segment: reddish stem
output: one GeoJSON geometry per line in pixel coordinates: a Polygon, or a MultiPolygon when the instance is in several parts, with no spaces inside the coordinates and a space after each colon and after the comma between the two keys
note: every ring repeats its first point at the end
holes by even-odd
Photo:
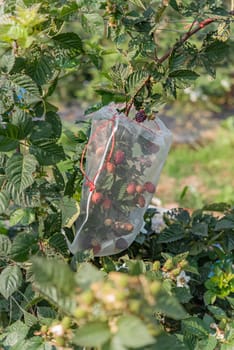
{"type": "MultiPolygon", "coordinates": [[[[198,23],[198,25],[192,30],[190,30],[182,36],[180,40],[160,58],[156,62],[160,64],[162,63],[170,57],[174,50],[175,50],[182,45],[193,35],[207,26],[212,23],[217,21],[217,18],[208,18],[198,23]]],[[[150,74],[136,92],[127,105],[125,113],[127,117],[128,116],[132,106],[135,98],[142,89],[149,81],[151,77],[150,74]]],[[[234,15],[234,11],[230,11],[230,15],[234,15]]]]}

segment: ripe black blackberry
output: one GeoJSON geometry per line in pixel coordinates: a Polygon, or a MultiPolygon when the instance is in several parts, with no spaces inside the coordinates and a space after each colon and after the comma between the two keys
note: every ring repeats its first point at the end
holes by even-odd
{"type": "Polygon", "coordinates": [[[142,109],[140,109],[136,114],[135,116],[135,120],[139,123],[140,123],[144,122],[147,118],[147,116],[144,110],[142,109]]]}

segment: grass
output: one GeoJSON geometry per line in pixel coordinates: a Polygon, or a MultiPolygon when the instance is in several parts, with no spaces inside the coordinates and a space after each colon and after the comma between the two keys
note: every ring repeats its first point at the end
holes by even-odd
{"type": "Polygon", "coordinates": [[[232,123],[228,120],[214,132],[214,140],[202,146],[196,144],[196,149],[192,148],[188,145],[182,145],[172,149],[170,153],[162,174],[158,188],[158,196],[161,200],[163,205],[168,205],[175,204],[192,208],[198,208],[205,204],[215,202],[227,202],[234,205],[234,123],[232,118],[232,123]]]}

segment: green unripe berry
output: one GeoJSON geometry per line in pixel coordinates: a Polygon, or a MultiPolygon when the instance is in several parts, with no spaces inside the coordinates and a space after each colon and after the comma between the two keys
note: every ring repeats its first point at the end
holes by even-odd
{"type": "Polygon", "coordinates": [[[65,330],[70,328],[71,326],[71,319],[67,316],[65,316],[62,320],[61,325],[62,323],[62,325],[65,330]]]}
{"type": "Polygon", "coordinates": [[[79,307],[75,310],[74,315],[77,319],[81,319],[85,317],[86,315],[86,311],[83,309],[79,307]]]}
{"type": "Polygon", "coordinates": [[[153,271],[159,271],[160,267],[160,261],[155,261],[153,264],[153,271]]]}
{"type": "Polygon", "coordinates": [[[155,295],[156,294],[160,291],[161,287],[161,285],[159,281],[153,281],[150,285],[150,289],[151,293],[155,295]]]}
{"type": "Polygon", "coordinates": [[[94,295],[93,295],[92,291],[85,291],[81,296],[81,300],[88,305],[91,305],[93,303],[94,299],[94,295]]]}
{"type": "Polygon", "coordinates": [[[139,313],[141,305],[141,302],[138,300],[131,300],[129,303],[129,310],[134,313],[139,313]]]}
{"type": "Polygon", "coordinates": [[[45,325],[42,325],[41,328],[41,333],[45,334],[46,332],[47,334],[48,329],[49,328],[45,325]]]}
{"type": "Polygon", "coordinates": [[[65,339],[62,337],[55,337],[55,340],[58,346],[62,346],[62,348],[65,344],[65,339]]]}

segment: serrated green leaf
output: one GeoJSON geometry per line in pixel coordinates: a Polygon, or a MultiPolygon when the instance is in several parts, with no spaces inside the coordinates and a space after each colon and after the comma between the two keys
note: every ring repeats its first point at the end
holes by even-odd
{"type": "Polygon", "coordinates": [[[49,240],[49,244],[57,250],[61,252],[64,256],[68,251],[68,249],[64,236],[60,233],[55,233],[49,240]]]}
{"type": "Polygon", "coordinates": [[[91,264],[86,262],[79,265],[78,270],[76,274],[76,281],[79,286],[80,287],[84,289],[89,288],[89,287],[91,284],[101,280],[104,278],[104,272],[99,270],[91,264]]]}
{"type": "Polygon", "coordinates": [[[129,75],[128,79],[127,77],[126,88],[128,93],[132,96],[134,96],[139,90],[143,85],[148,76],[148,74],[144,71],[142,70],[138,70],[140,71],[136,71],[129,75]]]}
{"type": "Polygon", "coordinates": [[[22,274],[20,269],[18,266],[14,265],[15,266],[9,266],[7,267],[1,272],[0,277],[0,293],[7,299],[15,292],[16,292],[21,285],[22,283],[22,274]]]}
{"type": "Polygon", "coordinates": [[[13,225],[19,224],[27,226],[31,224],[31,223],[35,221],[35,213],[33,209],[31,208],[27,208],[25,209],[19,208],[12,213],[10,219],[10,226],[15,226],[13,225]]]}
{"type": "Polygon", "coordinates": [[[29,114],[22,110],[18,109],[15,110],[12,116],[12,124],[16,126],[18,128],[19,132],[19,139],[24,139],[32,130],[33,125],[32,118],[29,114]]]}
{"type": "Polygon", "coordinates": [[[212,350],[217,349],[216,346],[218,342],[215,336],[209,335],[210,336],[206,339],[200,341],[199,344],[200,349],[205,350],[212,350]]]}
{"type": "Polygon", "coordinates": [[[13,185],[17,192],[21,193],[27,188],[33,184],[34,180],[33,174],[36,170],[37,162],[34,156],[29,154],[23,155],[19,153],[15,153],[12,157],[8,159],[6,166],[6,175],[9,182],[13,185]]]}
{"type": "Polygon", "coordinates": [[[11,246],[11,242],[10,240],[6,235],[0,234],[0,257],[4,257],[8,256],[9,252],[10,254],[11,246]]]}
{"type": "Polygon", "coordinates": [[[27,260],[31,254],[33,254],[39,250],[39,246],[38,245],[37,240],[31,233],[27,233],[23,232],[17,235],[13,241],[11,248],[10,254],[12,258],[16,261],[22,262],[27,260]]]}
{"type": "Polygon", "coordinates": [[[8,191],[4,190],[1,190],[0,195],[0,214],[5,212],[7,210],[10,200],[9,194],[8,191]]]}
{"type": "Polygon", "coordinates": [[[234,229],[234,220],[229,219],[224,217],[225,218],[220,219],[216,224],[215,229],[215,231],[224,230],[229,230],[234,229]]]}
{"type": "Polygon", "coordinates": [[[62,131],[62,124],[60,116],[55,112],[51,111],[50,111],[46,113],[45,120],[47,122],[51,125],[53,133],[53,137],[56,141],[57,140],[60,138],[62,131]]]}
{"type": "Polygon", "coordinates": [[[78,202],[72,198],[68,197],[69,196],[64,196],[59,204],[62,214],[62,226],[65,227],[71,227],[77,219],[80,213],[80,208],[78,202]]]}
{"type": "Polygon", "coordinates": [[[111,333],[108,324],[105,322],[98,321],[100,322],[93,322],[88,323],[85,325],[80,327],[76,333],[74,338],[73,339],[74,343],[81,346],[86,347],[100,347],[104,344],[110,339],[111,335],[111,333]]]}
{"type": "Polygon", "coordinates": [[[116,336],[118,336],[120,340],[120,343],[128,348],[133,348],[133,349],[145,346],[151,344],[155,343],[155,339],[151,336],[146,326],[141,319],[135,316],[129,315],[127,316],[121,316],[118,320],[117,324],[118,330],[116,336]]]}
{"type": "Polygon", "coordinates": [[[33,261],[32,269],[35,279],[37,285],[42,291],[45,286],[50,287],[55,287],[57,290],[57,292],[64,296],[69,296],[74,293],[75,287],[75,278],[74,273],[70,270],[68,265],[60,260],[56,259],[57,258],[52,259],[35,258],[33,261]]]}
{"type": "Polygon", "coordinates": [[[45,84],[52,78],[54,70],[54,61],[51,56],[46,55],[42,55],[30,64],[27,70],[28,75],[39,85],[43,85],[45,84]]]}
{"type": "Polygon", "coordinates": [[[179,224],[177,223],[173,223],[175,224],[170,225],[170,227],[165,228],[160,234],[158,240],[159,243],[167,243],[174,242],[183,238],[184,236],[184,231],[183,227],[179,224]]]}
{"type": "Polygon", "coordinates": [[[15,63],[15,56],[13,52],[13,50],[9,50],[5,52],[1,55],[0,60],[0,70],[4,73],[9,73],[12,69],[15,63]]]}
{"type": "Polygon", "coordinates": [[[0,127],[0,151],[3,152],[7,152],[13,150],[14,150],[18,147],[19,143],[18,141],[19,139],[19,128],[16,126],[11,124],[7,124],[6,128],[2,129],[4,128],[0,127]]]}
{"type": "Polygon", "coordinates": [[[23,341],[26,337],[28,333],[29,329],[24,323],[20,321],[17,321],[15,322],[5,329],[4,346],[9,349],[12,349],[13,346],[18,344],[23,341]]]}
{"type": "Polygon", "coordinates": [[[174,291],[175,293],[175,295],[178,301],[183,304],[187,303],[193,298],[192,294],[191,294],[189,289],[184,287],[180,288],[182,287],[175,287],[174,291]]]}
{"type": "Polygon", "coordinates": [[[65,49],[69,49],[70,50],[75,49],[79,51],[83,51],[83,47],[81,38],[75,33],[73,32],[69,32],[65,33],[62,33],[57,35],[53,37],[53,40],[63,48],[65,49]]]}
{"type": "Polygon", "coordinates": [[[37,159],[40,165],[52,165],[56,164],[60,161],[65,159],[65,154],[62,146],[55,143],[44,143],[44,142],[39,144],[30,146],[30,153],[34,155],[37,159]]]}
{"type": "Polygon", "coordinates": [[[207,224],[203,222],[199,223],[197,223],[192,226],[192,234],[196,235],[197,236],[207,237],[208,235],[208,224],[207,224]]]}
{"type": "Polygon", "coordinates": [[[36,84],[29,76],[20,74],[15,74],[10,76],[10,80],[11,82],[12,88],[15,92],[17,96],[23,96],[20,98],[28,104],[30,104],[38,102],[42,99],[41,98],[38,88],[36,84]]]}
{"type": "Polygon", "coordinates": [[[183,331],[189,334],[193,335],[197,337],[207,337],[209,333],[204,322],[199,318],[197,317],[191,317],[184,320],[182,320],[182,327],[183,331]]]}
{"type": "Polygon", "coordinates": [[[164,313],[169,317],[177,320],[184,319],[187,315],[185,311],[176,298],[165,294],[163,294],[158,297],[156,305],[156,311],[164,313]]]}
{"type": "Polygon", "coordinates": [[[145,5],[144,4],[141,0],[130,0],[130,2],[131,2],[135,5],[136,5],[144,10],[146,9],[145,5]]]}
{"type": "Polygon", "coordinates": [[[190,70],[184,69],[180,69],[182,70],[178,70],[170,72],[169,75],[170,78],[175,78],[189,80],[196,80],[199,76],[200,75],[195,72],[190,70]]]}
{"type": "Polygon", "coordinates": [[[213,305],[208,305],[207,307],[209,311],[213,314],[216,319],[219,320],[226,319],[227,317],[226,312],[224,310],[217,306],[213,305]]]}

